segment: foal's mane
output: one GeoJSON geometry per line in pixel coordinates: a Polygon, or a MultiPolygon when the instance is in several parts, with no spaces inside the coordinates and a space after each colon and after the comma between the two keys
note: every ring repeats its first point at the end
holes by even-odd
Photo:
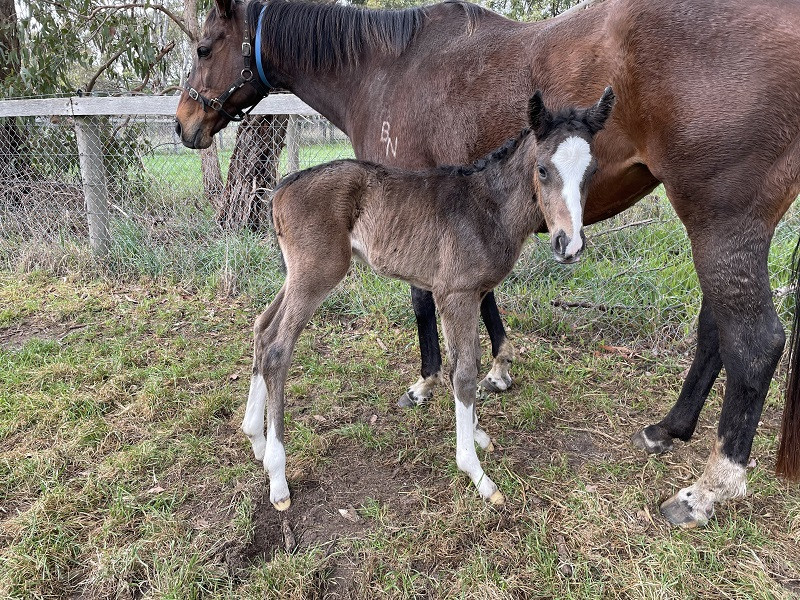
{"type": "MultiPolygon", "coordinates": [[[[358,64],[361,58],[371,53],[386,53],[396,57],[402,53],[424,26],[430,7],[416,7],[399,10],[373,9],[304,0],[252,0],[247,7],[249,21],[255,25],[262,8],[266,5],[262,29],[262,44],[277,51],[280,59],[304,71],[328,70],[335,71],[345,66],[358,64]]],[[[462,8],[467,18],[467,31],[472,31],[479,18],[487,11],[479,6],[459,0],[447,0],[446,4],[453,4],[462,8]]]]}
{"type": "Polygon", "coordinates": [[[491,165],[502,161],[513,155],[521,143],[531,132],[530,128],[525,128],[514,138],[509,139],[502,145],[469,165],[445,166],[438,167],[440,170],[450,174],[463,175],[470,175],[484,170],[491,165]]]}

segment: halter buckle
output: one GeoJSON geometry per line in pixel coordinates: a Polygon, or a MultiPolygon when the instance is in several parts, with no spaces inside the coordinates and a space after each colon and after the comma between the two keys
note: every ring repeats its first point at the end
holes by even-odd
{"type": "Polygon", "coordinates": [[[252,54],[252,46],[250,42],[243,42],[242,45],[242,55],[245,57],[250,57],[252,54]]]}
{"type": "Polygon", "coordinates": [[[216,99],[212,99],[209,103],[209,106],[214,110],[219,112],[222,108],[222,103],[218,100],[220,99],[214,98],[216,99]]]}
{"type": "Polygon", "coordinates": [[[188,94],[191,99],[195,101],[199,101],[199,93],[196,89],[192,88],[188,88],[188,94]]]}

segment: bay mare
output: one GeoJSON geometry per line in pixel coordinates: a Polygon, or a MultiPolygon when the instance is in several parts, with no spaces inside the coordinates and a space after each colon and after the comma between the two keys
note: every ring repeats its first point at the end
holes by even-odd
{"type": "MultiPolygon", "coordinates": [[[[516,23],[472,4],[453,2],[400,11],[373,11],[352,7],[286,2],[216,0],[199,42],[198,57],[177,110],[177,129],[187,147],[207,148],[213,134],[275,87],[292,91],[349,135],[358,158],[411,168],[466,163],[486,153],[524,126],[524,105],[536,88],[557,105],[587,105],[610,83],[620,99],[594,151],[599,169],[591,184],[583,219],[590,224],[625,210],[661,183],[687,230],[702,291],[696,354],[676,404],[663,419],[634,434],[632,442],[649,453],[670,450],[674,439],[688,440],[695,430],[703,404],[723,365],[728,379],[716,440],[703,475],[661,506],[668,520],[686,527],[706,523],[716,502],[745,494],[745,469],[770,380],[782,353],[786,339],[772,302],[765,261],[775,227],[800,190],[800,3],[793,0],[604,0],[584,10],[540,23],[516,23]],[[240,42],[254,38],[257,29],[263,34],[255,54],[263,59],[263,76],[237,87],[232,84],[250,76],[240,42]]],[[[797,378],[799,353],[792,350],[777,470],[791,479],[800,478],[800,385],[797,378]]],[[[410,397],[426,395],[441,369],[430,294],[412,290],[423,358],[423,380],[410,389],[410,397]]],[[[486,294],[481,309],[496,357],[491,374],[498,390],[511,382],[506,371],[514,352],[503,336],[492,294],[486,294]]]]}
{"type": "Polygon", "coordinates": [[[468,167],[443,167],[411,172],[363,161],[340,160],[290,175],[278,186],[273,203],[274,226],[286,266],[287,279],[274,300],[255,322],[253,375],[242,429],[250,439],[256,459],[262,460],[270,481],[270,500],[279,511],[289,508],[290,498],[285,474],[284,423],[284,387],[297,338],[317,308],[348,272],[353,254],[381,274],[404,280],[432,292],[439,308],[452,368],[456,421],[456,463],[470,477],[482,497],[497,505],[503,503],[505,497],[481,467],[474,444],[491,450],[491,438],[479,427],[474,404],[479,360],[478,316],[481,297],[501,282],[514,267],[525,241],[539,223],[541,206],[552,229],[576,242],[572,251],[579,253],[582,240],[579,230],[572,231],[573,223],[580,223],[581,210],[595,166],[590,144],[607,119],[615,99],[609,87],[595,106],[584,110],[569,109],[554,114],[547,110],[538,91],[529,101],[529,127],[492,154],[468,167]]]}

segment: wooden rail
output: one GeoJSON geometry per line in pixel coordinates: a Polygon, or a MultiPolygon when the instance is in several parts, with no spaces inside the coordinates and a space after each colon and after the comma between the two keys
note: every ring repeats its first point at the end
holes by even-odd
{"type": "MultiPolygon", "coordinates": [[[[16,100],[0,100],[0,117],[59,116],[68,116],[79,117],[84,116],[141,115],[174,116],[180,96],[136,96],[114,97],[76,97],[16,100]]],[[[260,102],[254,109],[252,114],[261,115],[265,114],[280,115],[319,115],[293,94],[272,94],[260,102]]]]}

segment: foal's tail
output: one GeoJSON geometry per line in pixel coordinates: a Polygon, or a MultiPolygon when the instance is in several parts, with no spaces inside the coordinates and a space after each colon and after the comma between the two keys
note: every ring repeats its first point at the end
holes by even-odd
{"type": "Polygon", "coordinates": [[[788,351],[788,371],[785,404],[782,422],[780,444],[777,457],[776,473],[790,480],[800,480],[800,241],[799,239],[792,258],[792,272],[789,284],[795,288],[793,293],[795,302],[791,334],[788,351]]]}

